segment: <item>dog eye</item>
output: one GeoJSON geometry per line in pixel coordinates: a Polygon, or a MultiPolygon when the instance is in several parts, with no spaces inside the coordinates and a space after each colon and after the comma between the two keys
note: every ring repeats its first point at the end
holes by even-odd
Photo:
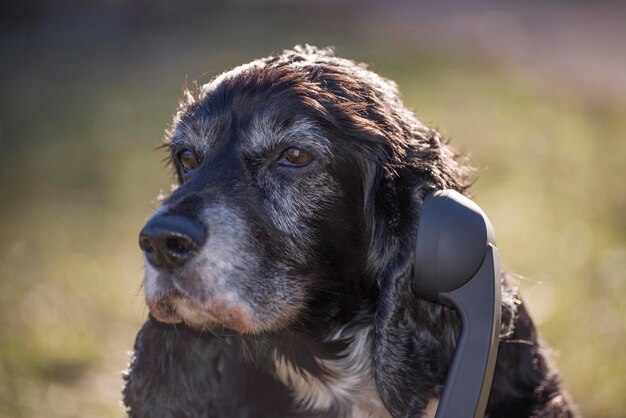
{"type": "Polygon", "coordinates": [[[301,149],[296,147],[290,147],[283,152],[277,161],[280,165],[284,166],[293,167],[303,167],[307,165],[313,161],[313,157],[309,154],[301,149]]]}
{"type": "Polygon", "coordinates": [[[198,167],[198,162],[195,154],[192,150],[186,149],[178,153],[178,157],[182,166],[185,171],[190,171],[198,167]]]}

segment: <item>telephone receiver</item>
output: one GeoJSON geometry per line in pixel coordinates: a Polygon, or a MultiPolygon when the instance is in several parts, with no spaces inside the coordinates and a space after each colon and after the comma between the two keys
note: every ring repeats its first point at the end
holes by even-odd
{"type": "Polygon", "coordinates": [[[497,354],[501,315],[501,292],[499,258],[492,226],[488,218],[478,205],[454,190],[443,190],[431,193],[425,198],[418,227],[414,267],[414,284],[417,296],[453,307],[461,318],[461,331],[436,414],[435,418],[483,418],[491,386],[497,354]]]}

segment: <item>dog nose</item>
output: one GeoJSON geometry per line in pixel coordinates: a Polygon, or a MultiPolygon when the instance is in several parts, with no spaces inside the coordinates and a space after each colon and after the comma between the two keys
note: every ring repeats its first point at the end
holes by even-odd
{"type": "Polygon", "coordinates": [[[204,244],[207,235],[205,225],[189,217],[176,215],[160,215],[150,220],[139,233],[139,245],[152,265],[156,267],[176,268],[181,266],[204,244]]]}

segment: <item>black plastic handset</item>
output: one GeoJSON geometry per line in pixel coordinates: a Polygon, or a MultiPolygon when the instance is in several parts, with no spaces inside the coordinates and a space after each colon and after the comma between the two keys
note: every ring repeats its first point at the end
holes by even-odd
{"type": "Polygon", "coordinates": [[[427,196],[424,202],[418,228],[414,268],[415,287],[419,296],[435,302],[453,306],[458,313],[462,325],[454,356],[436,414],[436,418],[483,418],[491,386],[497,353],[501,314],[501,291],[499,261],[492,225],[486,215],[475,203],[453,190],[436,191],[427,196]]]}

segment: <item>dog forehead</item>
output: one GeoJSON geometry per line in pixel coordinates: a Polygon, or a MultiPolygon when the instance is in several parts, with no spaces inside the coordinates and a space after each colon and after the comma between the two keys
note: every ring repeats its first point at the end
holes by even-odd
{"type": "Polygon", "coordinates": [[[207,155],[220,144],[236,140],[242,152],[255,155],[263,153],[283,144],[309,146],[324,155],[331,155],[331,141],[320,124],[308,115],[296,112],[287,105],[283,106],[279,103],[246,102],[246,106],[238,106],[236,101],[216,105],[210,96],[203,98],[201,102],[195,103],[183,114],[176,119],[170,142],[177,145],[192,147],[202,155],[207,155]]]}
{"type": "Polygon", "coordinates": [[[170,140],[172,144],[192,148],[202,155],[206,154],[215,144],[218,139],[223,136],[227,129],[228,123],[227,115],[222,112],[214,112],[204,106],[202,102],[197,102],[192,104],[183,112],[179,112],[175,118],[170,140]]]}
{"type": "Polygon", "coordinates": [[[270,112],[264,112],[253,117],[249,126],[242,131],[242,150],[249,154],[259,154],[276,148],[282,145],[287,146],[304,146],[314,149],[324,155],[329,155],[331,152],[331,141],[322,128],[315,120],[305,116],[301,116],[287,119],[278,112],[274,113],[270,112]]]}

